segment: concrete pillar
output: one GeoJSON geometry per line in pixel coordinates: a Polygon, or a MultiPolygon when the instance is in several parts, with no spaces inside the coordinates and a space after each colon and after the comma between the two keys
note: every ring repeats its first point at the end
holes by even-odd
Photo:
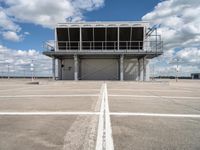
{"type": "Polygon", "coordinates": [[[54,81],[55,79],[55,58],[53,56],[52,61],[52,77],[54,81]]]}
{"type": "Polygon", "coordinates": [[[78,80],[78,67],[79,69],[78,62],[78,56],[76,55],[74,55],[74,80],[78,80]]]}
{"type": "Polygon", "coordinates": [[[146,81],[146,57],[143,57],[143,81],[146,81]]]}
{"type": "Polygon", "coordinates": [[[61,76],[62,71],[61,68],[62,70],[61,63],[61,59],[58,59],[57,63],[58,62],[57,68],[58,66],[58,71],[57,69],[58,73],[58,79],[61,80],[61,78],[62,74],[61,76]]]}
{"type": "Polygon", "coordinates": [[[82,48],[82,28],[80,26],[80,33],[79,31],[80,35],[79,33],[80,38],[79,43],[79,49],[81,52],[82,48]]]}
{"type": "Polygon", "coordinates": [[[138,75],[137,80],[140,81],[141,80],[140,75],[141,77],[141,73],[140,70],[141,72],[141,67],[140,58],[138,58],[138,75]]]}
{"type": "Polygon", "coordinates": [[[150,79],[150,63],[149,65],[150,61],[149,59],[146,59],[146,81],[149,81],[150,79]]]}
{"type": "Polygon", "coordinates": [[[124,55],[120,55],[120,81],[123,81],[124,79],[124,55]]]}

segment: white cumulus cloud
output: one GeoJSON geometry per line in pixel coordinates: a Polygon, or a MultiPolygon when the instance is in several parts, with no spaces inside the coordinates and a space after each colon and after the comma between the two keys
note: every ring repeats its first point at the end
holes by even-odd
{"type": "Polygon", "coordinates": [[[0,45],[0,74],[5,76],[8,75],[8,66],[10,71],[9,75],[16,76],[31,76],[30,65],[32,62],[33,60],[34,68],[34,74],[37,76],[47,76],[51,75],[52,66],[52,62],[50,58],[46,56],[45,56],[40,52],[37,51],[33,49],[25,50],[20,50],[10,49],[2,45],[0,45]]]}
{"type": "Polygon", "coordinates": [[[200,14],[200,0],[166,0],[159,3],[155,6],[154,10],[148,13],[142,17],[142,20],[150,21],[151,25],[157,24],[161,27],[157,30],[162,36],[164,43],[164,52],[169,54],[168,50],[174,53],[167,59],[163,58],[167,55],[162,56],[156,60],[154,60],[154,63],[157,62],[158,70],[164,74],[168,71],[173,68],[173,65],[170,65],[172,61],[176,58],[180,59],[183,68],[181,74],[184,75],[188,75],[192,72],[200,72],[200,66],[199,62],[200,56],[199,57],[200,37],[200,18],[198,14],[200,14]],[[158,61],[158,60],[162,60],[161,66],[158,61]],[[160,70],[159,68],[160,65],[160,70]]]}
{"type": "Polygon", "coordinates": [[[23,36],[22,35],[18,35],[16,32],[12,31],[7,31],[2,33],[3,38],[8,40],[17,42],[21,40],[22,40],[23,36]]]}
{"type": "Polygon", "coordinates": [[[54,1],[48,0],[33,0],[29,1],[25,0],[1,0],[7,7],[3,9],[7,15],[7,16],[12,17],[14,18],[16,22],[26,22],[31,23],[45,27],[53,28],[57,23],[66,22],[66,20],[71,20],[69,21],[78,20],[82,20],[84,11],[90,11],[96,9],[104,5],[104,0],[58,0],[54,1]]]}

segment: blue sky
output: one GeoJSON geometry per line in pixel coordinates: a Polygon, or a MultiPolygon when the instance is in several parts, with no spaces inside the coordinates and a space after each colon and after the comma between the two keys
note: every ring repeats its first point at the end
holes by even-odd
{"type": "Polygon", "coordinates": [[[200,5],[199,0],[123,0],[60,0],[55,1],[43,0],[34,0],[30,1],[24,0],[0,0],[0,68],[2,73],[6,72],[5,65],[12,64],[11,70],[17,74],[29,66],[31,59],[34,59],[37,63],[38,73],[49,74],[51,69],[51,60],[41,54],[43,48],[42,46],[44,41],[54,39],[54,27],[58,22],[73,21],[135,21],[142,20],[149,21],[152,26],[156,24],[160,25],[158,31],[162,36],[164,43],[164,55],[153,60],[150,64],[150,66],[156,66],[156,75],[174,75],[175,71],[175,64],[172,63],[175,58],[179,58],[182,62],[180,69],[180,75],[188,76],[192,72],[200,72],[200,17],[194,14],[200,14],[200,5]],[[47,71],[41,71],[43,66],[47,71]]]}
{"type": "Polygon", "coordinates": [[[97,21],[95,20],[104,21],[129,21],[131,20],[136,21],[140,21],[143,16],[147,13],[153,10],[157,3],[161,1],[159,0],[123,0],[125,1],[119,0],[106,0],[103,8],[94,11],[85,13],[85,19],[91,21],[97,21]]]}

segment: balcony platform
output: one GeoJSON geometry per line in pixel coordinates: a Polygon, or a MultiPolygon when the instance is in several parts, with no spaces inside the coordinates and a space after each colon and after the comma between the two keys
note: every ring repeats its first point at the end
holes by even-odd
{"type": "Polygon", "coordinates": [[[91,57],[92,58],[101,58],[99,57],[108,58],[117,58],[121,55],[124,55],[124,57],[129,58],[139,58],[146,57],[147,59],[151,59],[160,55],[164,52],[160,51],[153,51],[135,50],[60,50],[56,51],[45,51],[42,53],[50,57],[58,58],[70,58],[74,56],[75,55],[77,55],[84,58],[84,57],[87,58],[91,57]]]}

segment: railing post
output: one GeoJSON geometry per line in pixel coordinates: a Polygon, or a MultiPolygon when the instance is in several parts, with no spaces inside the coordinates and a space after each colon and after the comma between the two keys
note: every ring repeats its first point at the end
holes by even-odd
{"type": "Polygon", "coordinates": [[[119,51],[120,47],[120,30],[118,26],[118,30],[117,41],[117,48],[119,51]]]}

